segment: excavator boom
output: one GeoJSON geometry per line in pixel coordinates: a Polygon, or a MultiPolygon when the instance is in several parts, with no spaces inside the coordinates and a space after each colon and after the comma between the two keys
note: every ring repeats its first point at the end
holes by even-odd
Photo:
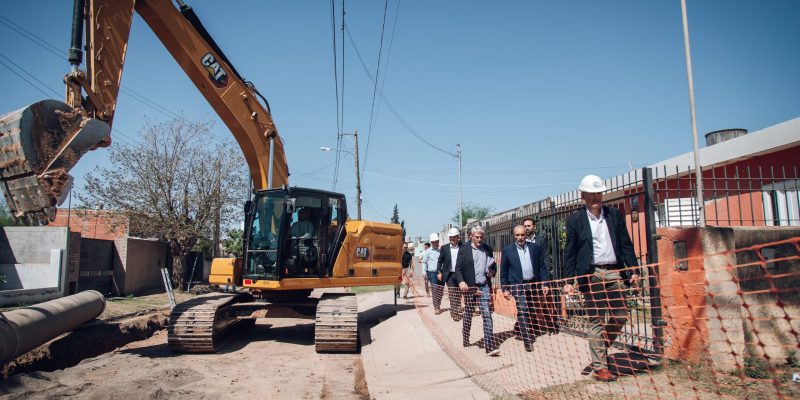
{"type": "Polygon", "coordinates": [[[67,93],[65,101],[44,100],[0,117],[0,184],[13,217],[27,225],[45,225],[55,217],[55,209],[70,190],[71,180],[68,172],[86,151],[110,145],[112,126],[134,10],[142,17],[229,129],[245,157],[255,189],[270,189],[288,184],[288,169],[282,143],[268,108],[257,99],[260,95],[253,85],[242,78],[206,31],[191,8],[179,0],[178,8],[169,0],[75,0],[75,15],[73,19],[73,44],[69,57],[75,66],[66,76],[67,93]],[[86,22],[86,71],[79,70],[82,26],[86,22]]]}

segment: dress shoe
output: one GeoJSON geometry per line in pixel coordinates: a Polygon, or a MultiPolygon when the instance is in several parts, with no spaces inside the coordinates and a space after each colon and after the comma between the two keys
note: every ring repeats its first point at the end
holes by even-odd
{"type": "Polygon", "coordinates": [[[490,356],[498,356],[500,355],[500,351],[499,347],[493,348],[491,349],[487,347],[486,350],[486,354],[490,356]]]}
{"type": "Polygon", "coordinates": [[[471,343],[470,345],[469,339],[464,339],[462,342],[463,347],[468,348],[466,347],[470,347],[471,343]]]}
{"type": "Polygon", "coordinates": [[[591,374],[593,371],[592,364],[590,363],[581,371],[581,375],[585,375],[584,376],[591,374]]]}
{"type": "Polygon", "coordinates": [[[533,347],[532,343],[527,343],[529,344],[525,344],[524,347],[526,352],[531,352],[533,351],[533,347]]]}
{"type": "Polygon", "coordinates": [[[435,315],[440,315],[443,311],[441,310],[435,310],[435,315]]]}
{"type": "Polygon", "coordinates": [[[594,379],[600,381],[604,382],[608,382],[613,381],[617,379],[617,376],[610,372],[607,368],[603,368],[594,372],[592,375],[594,379]]]}

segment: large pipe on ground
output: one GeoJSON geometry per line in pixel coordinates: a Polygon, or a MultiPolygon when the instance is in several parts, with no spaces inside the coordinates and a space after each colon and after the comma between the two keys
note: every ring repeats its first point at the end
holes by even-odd
{"type": "Polygon", "coordinates": [[[76,294],[15,310],[0,313],[0,366],[62,334],[73,330],[100,315],[105,310],[105,301],[103,295],[97,291],[87,290],[76,294]]]}

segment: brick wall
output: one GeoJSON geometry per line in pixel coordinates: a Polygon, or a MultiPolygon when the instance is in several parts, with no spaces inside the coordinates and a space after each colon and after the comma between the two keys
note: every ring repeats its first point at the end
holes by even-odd
{"type": "Polygon", "coordinates": [[[70,231],[80,234],[82,237],[96,239],[113,240],[126,237],[128,233],[128,222],[127,218],[119,214],[109,211],[98,210],[58,209],[55,220],[48,225],[52,227],[64,227],[69,226],[70,231]]]}

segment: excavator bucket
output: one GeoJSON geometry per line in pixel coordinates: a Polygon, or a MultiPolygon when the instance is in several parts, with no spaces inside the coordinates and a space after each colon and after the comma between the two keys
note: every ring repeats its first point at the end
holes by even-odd
{"type": "Polygon", "coordinates": [[[55,218],[56,206],[63,201],[71,188],[72,177],[67,173],[84,153],[97,147],[106,146],[110,143],[110,126],[104,122],[86,116],[64,103],[56,100],[43,100],[0,117],[0,183],[8,206],[14,219],[27,225],[45,225],[55,218]]]}

